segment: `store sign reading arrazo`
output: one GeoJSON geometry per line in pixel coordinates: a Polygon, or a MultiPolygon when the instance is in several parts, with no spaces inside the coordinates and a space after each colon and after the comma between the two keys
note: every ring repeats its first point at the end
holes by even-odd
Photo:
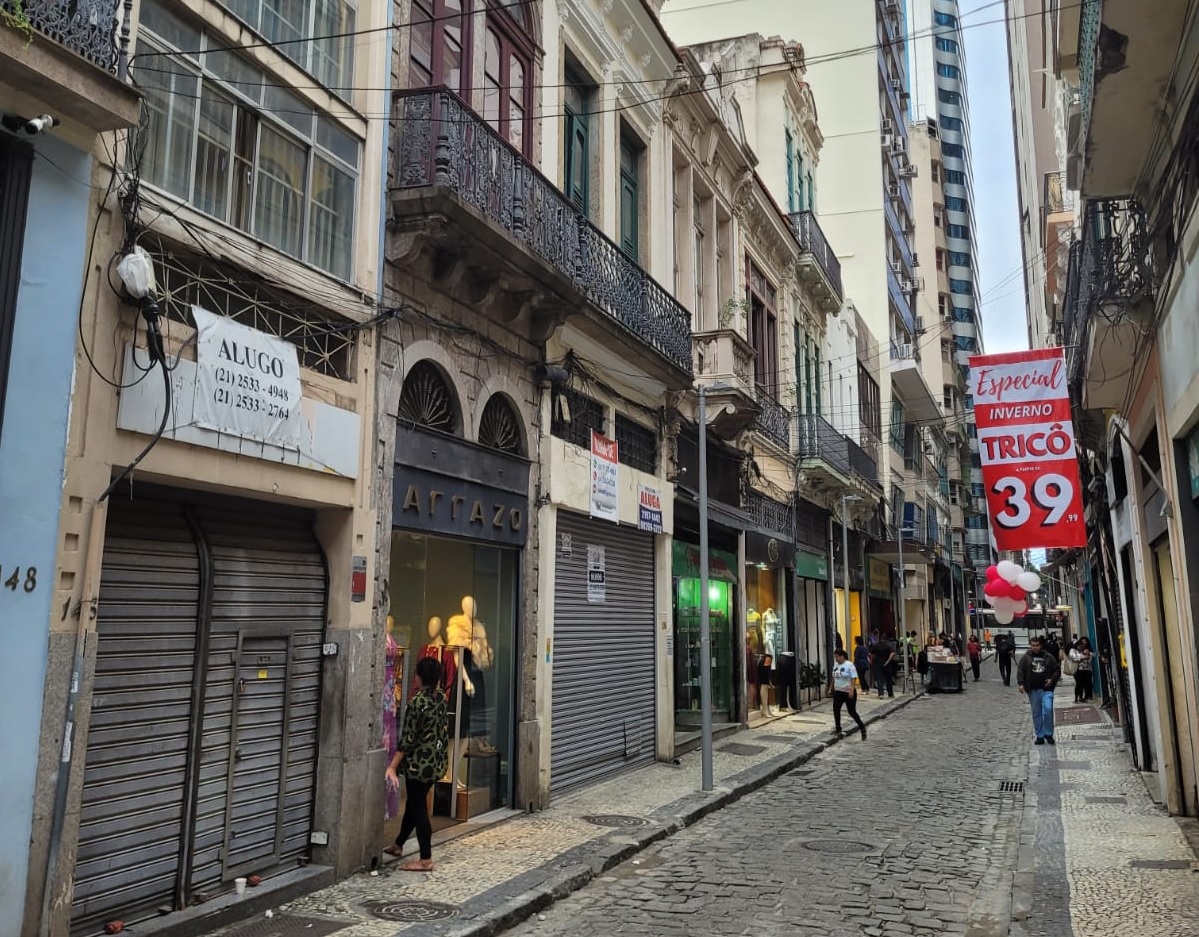
{"type": "Polygon", "coordinates": [[[638,521],[639,529],[653,533],[663,533],[663,514],[660,493],[657,488],[645,485],[638,485],[638,492],[639,508],[638,521]]]}
{"type": "Polygon", "coordinates": [[[295,345],[193,305],[192,313],[197,326],[197,383],[193,417],[196,424],[209,429],[290,449],[298,448],[301,440],[300,404],[301,388],[298,358],[295,345]]]}
{"type": "Polygon", "coordinates": [[[1067,548],[1087,545],[1075,441],[1062,347],[973,357],[969,359],[981,465],[997,548],[1002,552],[1036,548],[1067,548]]]}
{"type": "Polygon", "coordinates": [[[591,440],[591,485],[590,516],[619,523],[618,478],[618,443],[592,429],[591,440]]]}

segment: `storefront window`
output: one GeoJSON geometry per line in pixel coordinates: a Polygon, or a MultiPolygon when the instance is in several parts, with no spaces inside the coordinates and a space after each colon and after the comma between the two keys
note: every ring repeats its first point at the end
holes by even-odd
{"type": "MultiPolygon", "coordinates": [[[[675,646],[674,650],[676,723],[682,727],[698,727],[702,719],[700,691],[700,638],[701,594],[699,572],[699,549],[675,540],[673,557],[675,624],[675,646]]],[[[719,721],[731,720],[733,708],[733,643],[735,616],[735,556],[711,549],[709,559],[709,579],[708,596],[711,646],[711,710],[719,721]]]]}
{"type": "Polygon", "coordinates": [[[411,677],[417,660],[424,656],[438,657],[445,669],[444,684],[450,696],[452,746],[449,773],[435,789],[434,814],[462,819],[511,804],[516,644],[515,624],[519,551],[395,530],[392,536],[390,575],[390,613],[394,620],[391,635],[404,654],[403,696],[410,699],[411,677]]]}
{"type": "Polygon", "coordinates": [[[785,570],[751,565],[746,568],[746,680],[750,710],[759,709],[766,715],[776,703],[779,657],[783,652],[791,650],[786,619],[785,570]]]}

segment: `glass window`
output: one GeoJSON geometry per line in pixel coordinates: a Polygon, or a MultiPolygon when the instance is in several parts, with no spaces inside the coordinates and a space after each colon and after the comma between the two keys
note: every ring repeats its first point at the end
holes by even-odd
{"type": "Polygon", "coordinates": [[[751,710],[760,709],[765,712],[777,703],[777,689],[771,685],[775,678],[778,665],[778,655],[790,649],[786,621],[786,606],[785,589],[782,584],[783,570],[746,566],[746,672],[748,705],[751,710]]]}
{"type": "Polygon", "coordinates": [[[949,263],[952,266],[971,267],[971,258],[969,253],[957,251],[948,251],[949,263]]]}
{"type": "Polygon", "coordinates": [[[940,116],[939,121],[942,131],[949,131],[964,132],[964,122],[961,118],[946,116],[940,116]]]}
{"type": "Polygon", "coordinates": [[[972,309],[957,307],[953,307],[953,320],[959,322],[973,324],[975,321],[972,309]]]}
{"type": "Polygon", "coordinates": [[[964,212],[970,210],[966,199],[959,197],[951,196],[947,196],[945,200],[945,207],[949,210],[964,212]]]}
{"type": "Polygon", "coordinates": [[[971,295],[973,289],[972,281],[953,278],[950,278],[949,283],[951,293],[971,295]]]}
{"type": "Polygon", "coordinates": [[[639,217],[640,203],[639,180],[640,146],[627,132],[622,131],[620,145],[619,209],[620,213],[620,247],[627,255],[635,260],[639,260],[639,217]]]}
{"type": "Polygon", "coordinates": [[[489,10],[484,60],[484,117],[492,127],[514,147],[528,157],[532,153],[532,134],[526,129],[526,117],[532,110],[532,43],[520,22],[513,18],[510,11],[489,10]]]}
{"type": "Polygon", "coordinates": [[[351,275],[353,229],[361,142],[294,93],[267,80],[265,73],[241,57],[225,52],[200,54],[201,67],[193,67],[152,38],[144,21],[138,52],[150,52],[137,76],[149,115],[142,166],[144,180],[190,202],[201,211],[253,234],[280,250],[345,279],[351,275]]]}
{"type": "Polygon", "coordinates": [[[964,186],[967,184],[966,176],[965,172],[958,170],[945,170],[945,180],[946,184],[954,184],[964,186]]]}
{"type": "Polygon", "coordinates": [[[947,26],[953,27],[957,25],[957,19],[954,15],[944,12],[938,11],[934,11],[934,21],[936,25],[947,26]]]}
{"type": "Polygon", "coordinates": [[[948,143],[942,143],[942,155],[950,158],[965,159],[965,149],[963,145],[948,143]]]}
{"type": "MultiPolygon", "coordinates": [[[[402,704],[410,698],[415,664],[422,656],[437,657],[445,665],[452,716],[451,770],[472,801],[479,796],[490,810],[512,805],[514,730],[519,551],[399,531],[393,533],[390,566],[390,638],[395,646],[396,693],[402,704]]],[[[440,782],[450,796],[435,798],[435,813],[447,814],[454,799],[448,783],[440,782]]]]}
{"type": "Polygon", "coordinates": [[[564,177],[566,194],[585,215],[589,210],[589,189],[590,163],[589,144],[590,116],[594,94],[594,86],[584,81],[576,71],[568,67],[565,74],[564,105],[565,134],[564,139],[564,177]]]}
{"type": "Polygon", "coordinates": [[[960,69],[956,66],[944,63],[938,63],[936,67],[937,74],[942,77],[959,80],[961,76],[960,69]]]}
{"type": "Polygon", "coordinates": [[[962,97],[960,92],[952,91],[944,89],[938,89],[938,100],[942,103],[959,106],[962,104],[962,97]]]}
{"type": "Polygon", "coordinates": [[[940,36],[936,38],[936,46],[937,50],[954,54],[958,53],[958,43],[951,39],[940,36]]]}
{"type": "Polygon", "coordinates": [[[946,226],[946,233],[948,237],[963,240],[969,240],[970,237],[969,226],[960,224],[950,224],[946,226]]]}
{"type": "Polygon", "coordinates": [[[747,259],[747,283],[750,305],[750,343],[756,351],[754,367],[756,388],[761,392],[777,400],[778,366],[778,354],[776,292],[775,288],[755,265],[747,259]]]}

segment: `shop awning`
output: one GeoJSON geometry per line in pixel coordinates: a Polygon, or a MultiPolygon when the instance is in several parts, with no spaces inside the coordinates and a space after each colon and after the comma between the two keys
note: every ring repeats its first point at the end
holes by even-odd
{"type": "MultiPolygon", "coordinates": [[[[737,530],[745,530],[756,529],[757,525],[752,517],[746,512],[737,508],[709,498],[708,505],[709,520],[737,530]]],[[[676,483],[675,487],[676,499],[681,499],[698,506],[698,492],[684,485],[676,483]]]]}

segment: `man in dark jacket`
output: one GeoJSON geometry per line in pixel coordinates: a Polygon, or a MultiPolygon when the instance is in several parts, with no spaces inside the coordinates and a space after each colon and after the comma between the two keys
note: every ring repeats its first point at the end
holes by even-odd
{"type": "Polygon", "coordinates": [[[894,697],[894,687],[892,665],[895,659],[895,647],[887,637],[880,637],[879,641],[870,649],[870,655],[874,682],[880,699],[885,694],[890,697],[894,697]]]}
{"type": "Polygon", "coordinates": [[[1028,695],[1031,708],[1036,745],[1054,745],[1053,690],[1060,678],[1060,666],[1058,660],[1047,652],[1040,637],[1032,637],[1030,641],[1030,648],[1020,660],[1017,672],[1017,682],[1020,690],[1028,695]]]}
{"type": "Polygon", "coordinates": [[[1012,663],[1012,659],[1015,649],[1014,637],[1010,631],[1007,635],[1000,634],[995,643],[997,662],[1001,677],[1005,686],[1010,686],[1012,663]]]}

